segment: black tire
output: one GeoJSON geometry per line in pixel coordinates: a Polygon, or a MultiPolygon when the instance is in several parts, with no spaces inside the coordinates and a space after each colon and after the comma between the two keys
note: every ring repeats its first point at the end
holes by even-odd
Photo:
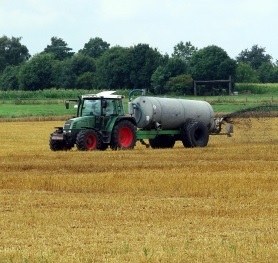
{"type": "Polygon", "coordinates": [[[155,149],[159,149],[160,147],[160,141],[159,136],[154,137],[156,138],[150,139],[149,138],[149,143],[151,147],[151,148],[155,149]]]}
{"type": "Polygon", "coordinates": [[[110,146],[112,150],[122,149],[125,150],[129,149],[133,149],[136,143],[136,128],[134,124],[127,120],[123,120],[116,124],[112,132],[111,138],[111,142],[110,146]]]}
{"type": "Polygon", "coordinates": [[[53,140],[50,138],[49,143],[50,149],[53,151],[66,151],[70,150],[73,146],[67,144],[63,141],[53,140]]]}
{"type": "Polygon", "coordinates": [[[107,150],[107,149],[109,145],[106,143],[101,143],[101,146],[100,144],[99,150],[103,151],[107,150]]]}
{"type": "Polygon", "coordinates": [[[173,148],[175,143],[175,138],[173,136],[165,135],[158,135],[153,139],[149,139],[149,143],[151,147],[155,149],[164,148],[173,148]]]}
{"type": "Polygon", "coordinates": [[[191,142],[191,138],[190,140],[187,130],[188,122],[186,122],[186,123],[182,125],[181,130],[182,128],[181,133],[181,139],[184,147],[194,147],[191,142]]]}
{"type": "Polygon", "coordinates": [[[209,133],[208,129],[203,122],[192,119],[188,119],[182,128],[182,142],[185,147],[203,147],[207,146],[209,138],[209,133]]]}
{"type": "Polygon", "coordinates": [[[100,149],[101,145],[101,142],[99,134],[95,131],[95,130],[87,129],[79,132],[76,139],[76,145],[78,150],[83,151],[95,150],[100,149]]]}

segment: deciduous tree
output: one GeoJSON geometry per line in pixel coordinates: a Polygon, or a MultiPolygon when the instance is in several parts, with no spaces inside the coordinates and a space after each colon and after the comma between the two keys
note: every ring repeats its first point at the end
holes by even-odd
{"type": "Polygon", "coordinates": [[[19,74],[20,66],[6,66],[4,70],[0,76],[0,90],[5,90],[3,91],[12,90],[18,90],[19,88],[19,83],[18,78],[19,74]]]}
{"type": "Polygon", "coordinates": [[[130,79],[133,85],[133,89],[141,88],[151,89],[151,79],[152,75],[156,69],[161,63],[163,59],[162,55],[155,49],[151,48],[148,44],[139,44],[131,48],[130,53],[131,51],[131,64],[130,79]]]}
{"type": "Polygon", "coordinates": [[[257,70],[259,78],[259,81],[263,83],[277,83],[278,81],[278,67],[272,64],[273,63],[265,62],[267,63],[262,63],[258,70],[257,70]]]}
{"type": "Polygon", "coordinates": [[[258,75],[257,76],[257,71],[253,69],[249,63],[242,63],[242,62],[238,64],[236,70],[236,76],[235,78],[236,82],[245,83],[254,83],[259,82],[258,75]]]}
{"type": "Polygon", "coordinates": [[[151,87],[150,91],[154,93],[155,94],[164,94],[165,90],[165,86],[166,82],[167,81],[169,77],[166,67],[160,66],[159,65],[153,74],[151,78],[151,87]]]}
{"type": "Polygon", "coordinates": [[[236,58],[237,62],[248,63],[250,64],[252,68],[257,70],[262,64],[267,62],[270,63],[271,63],[272,57],[268,54],[266,54],[265,48],[261,47],[260,47],[257,45],[253,45],[251,49],[251,50],[246,49],[241,52],[236,58]]]}
{"type": "Polygon", "coordinates": [[[42,53],[49,53],[53,55],[55,59],[59,60],[63,60],[70,57],[75,53],[71,51],[72,49],[73,48],[69,48],[68,45],[63,39],[55,37],[52,37],[51,40],[51,44],[46,47],[42,53]]]}
{"type": "Polygon", "coordinates": [[[94,59],[88,56],[84,55],[80,53],[78,53],[69,58],[62,61],[56,61],[54,66],[55,70],[53,72],[55,86],[61,88],[90,88],[92,87],[94,71],[95,73],[96,68],[94,59]]]}
{"type": "Polygon", "coordinates": [[[167,63],[163,66],[158,66],[151,78],[151,85],[152,83],[151,91],[156,94],[164,94],[166,90],[165,84],[169,79],[177,76],[183,74],[187,73],[188,69],[188,67],[185,61],[179,58],[173,57],[172,58],[168,58],[167,63]]]}
{"type": "Polygon", "coordinates": [[[131,59],[130,52],[129,48],[125,48],[118,46],[109,49],[105,52],[102,55],[97,61],[96,80],[96,88],[103,89],[129,89],[133,87],[130,81],[130,76],[131,64],[130,66],[131,59]]]}
{"type": "Polygon", "coordinates": [[[187,63],[190,63],[190,58],[191,60],[192,55],[196,53],[198,49],[192,45],[190,41],[185,43],[181,41],[181,42],[174,46],[174,51],[172,55],[172,57],[178,58],[181,59],[187,63]]]}
{"type": "Polygon", "coordinates": [[[21,66],[19,74],[19,80],[20,88],[23,90],[30,90],[30,91],[46,89],[46,88],[50,88],[52,84],[52,70],[54,63],[54,58],[52,54],[37,54],[31,59],[23,65],[21,66]]]}
{"type": "Polygon", "coordinates": [[[88,42],[85,44],[83,49],[79,50],[79,52],[85,55],[87,55],[94,58],[99,58],[105,51],[109,49],[110,45],[110,44],[102,40],[101,38],[97,37],[95,38],[90,38],[89,42],[88,42]]]}
{"type": "Polygon", "coordinates": [[[234,79],[236,68],[236,62],[228,56],[227,52],[218,46],[212,45],[199,50],[192,56],[190,65],[191,65],[190,69],[193,79],[198,80],[209,80],[228,79],[230,75],[234,79]]]}
{"type": "Polygon", "coordinates": [[[26,46],[21,44],[20,42],[22,38],[20,37],[15,37],[9,38],[5,35],[0,38],[0,72],[4,70],[6,66],[10,66],[8,65],[15,66],[20,64],[23,62],[27,61],[30,57],[29,51],[28,50],[26,46]]]}

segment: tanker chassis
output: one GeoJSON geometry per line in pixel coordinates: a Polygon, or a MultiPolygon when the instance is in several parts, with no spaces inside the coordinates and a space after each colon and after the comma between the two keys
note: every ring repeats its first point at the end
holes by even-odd
{"type": "Polygon", "coordinates": [[[128,114],[125,114],[123,104],[123,96],[114,94],[115,91],[106,91],[95,94],[82,95],[76,100],[70,100],[65,102],[68,109],[71,101],[76,102],[77,116],[66,121],[63,127],[56,127],[56,129],[50,136],[49,144],[52,151],[70,150],[76,145],[77,149],[82,151],[95,150],[106,150],[109,146],[112,150],[123,149],[133,149],[137,141],[147,146],[154,148],[172,148],[176,141],[181,141],[185,147],[203,147],[207,146],[210,135],[219,134],[227,134],[229,137],[232,130],[232,124],[227,123],[226,128],[226,133],[221,133],[221,126],[227,120],[223,117],[215,118],[213,109],[210,104],[204,101],[164,98],[145,96],[143,91],[139,91],[143,94],[131,102],[131,95],[139,90],[134,90],[129,94],[128,110],[128,114]],[[148,140],[147,144],[144,140],[148,140]]]}

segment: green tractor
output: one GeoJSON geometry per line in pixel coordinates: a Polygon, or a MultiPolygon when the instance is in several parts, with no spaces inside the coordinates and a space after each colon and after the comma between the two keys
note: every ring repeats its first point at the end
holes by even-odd
{"type": "Polygon", "coordinates": [[[113,95],[114,91],[107,91],[96,94],[82,95],[76,100],[72,100],[66,101],[66,108],[69,108],[69,103],[74,102],[79,103],[76,105],[77,109],[77,116],[65,122],[64,127],[56,127],[56,129],[50,136],[50,142],[49,140],[50,149],[54,151],[69,150],[76,145],[77,149],[82,151],[93,150],[105,150],[109,147],[114,150],[121,149],[133,149],[136,143],[136,121],[134,117],[128,116],[125,115],[122,100],[124,96],[118,95],[113,95]]]}

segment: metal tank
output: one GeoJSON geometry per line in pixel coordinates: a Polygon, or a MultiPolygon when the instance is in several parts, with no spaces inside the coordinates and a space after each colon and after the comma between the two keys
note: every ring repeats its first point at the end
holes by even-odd
{"type": "Polygon", "coordinates": [[[181,125],[185,123],[188,118],[195,119],[202,122],[207,126],[209,131],[213,130],[215,127],[214,112],[211,106],[208,102],[202,101],[180,99],[168,98],[164,98],[144,96],[140,96],[134,100],[130,105],[129,111],[136,119],[138,123],[137,126],[139,128],[149,129],[153,128],[170,129],[176,129],[181,127],[181,125]]]}

